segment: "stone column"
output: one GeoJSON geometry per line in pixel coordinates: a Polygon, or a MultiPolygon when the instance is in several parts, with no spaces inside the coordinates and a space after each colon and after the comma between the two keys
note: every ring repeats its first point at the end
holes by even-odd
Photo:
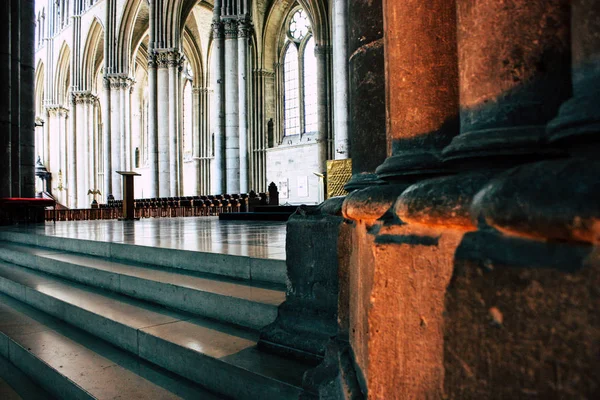
{"type": "Polygon", "coordinates": [[[10,125],[11,91],[13,90],[10,71],[11,49],[10,43],[11,39],[10,8],[10,1],[0,2],[0,82],[6,85],[4,90],[0,91],[0,193],[0,197],[11,197],[11,146],[10,125]]]}
{"type": "Polygon", "coordinates": [[[21,2],[21,23],[20,42],[21,50],[20,65],[21,71],[20,84],[21,92],[20,139],[20,166],[19,166],[21,178],[20,186],[21,196],[28,197],[34,197],[35,193],[35,126],[34,93],[35,71],[34,59],[35,39],[35,9],[34,0],[25,0],[21,2]]]}
{"type": "Polygon", "coordinates": [[[489,165],[492,158],[500,158],[512,164],[519,160],[530,160],[548,151],[539,145],[547,123],[555,115],[561,103],[570,96],[571,90],[568,79],[570,68],[569,17],[569,2],[565,0],[532,1],[516,0],[505,3],[492,0],[457,0],[461,132],[443,152],[444,158],[463,164],[468,161],[489,165]]]}
{"type": "Polygon", "coordinates": [[[333,79],[334,95],[333,99],[334,131],[334,159],[345,159],[350,157],[348,131],[348,33],[347,29],[348,19],[348,2],[345,0],[332,0],[333,42],[332,50],[333,66],[333,79]]]}
{"type": "Polygon", "coordinates": [[[179,87],[179,67],[181,60],[181,56],[179,52],[172,50],[169,54],[168,76],[169,80],[168,87],[168,117],[169,125],[168,129],[169,139],[169,191],[171,197],[178,196],[178,184],[179,180],[178,167],[178,134],[179,136],[178,112],[180,103],[178,85],[179,87]]]}
{"type": "Polygon", "coordinates": [[[65,125],[66,133],[67,164],[67,172],[66,176],[67,180],[68,196],[68,207],[73,208],[77,208],[78,187],[77,174],[78,176],[77,166],[77,148],[78,144],[77,131],[77,124],[78,120],[77,111],[77,103],[76,94],[71,94],[71,108],[67,115],[70,117],[70,124],[67,129],[65,125]]]}
{"type": "Polygon", "coordinates": [[[169,121],[168,117],[169,103],[169,83],[168,56],[164,51],[157,54],[157,97],[158,101],[157,108],[162,117],[158,119],[158,146],[157,144],[158,152],[159,186],[158,197],[166,197],[170,196],[171,185],[170,180],[169,149],[170,145],[169,138],[169,121]]]}
{"type": "Polygon", "coordinates": [[[103,154],[104,194],[103,192],[104,199],[113,194],[112,189],[112,184],[113,180],[112,175],[112,162],[111,151],[112,147],[111,138],[111,121],[112,123],[111,114],[111,88],[110,81],[106,76],[104,79],[104,92],[102,109],[103,127],[103,154]]]}
{"type": "Polygon", "coordinates": [[[315,48],[315,53],[317,64],[317,83],[318,89],[317,93],[318,111],[318,152],[317,163],[321,173],[326,173],[326,163],[329,157],[330,121],[330,94],[328,82],[329,82],[329,69],[331,54],[331,46],[318,44],[315,48]]]}
{"type": "Polygon", "coordinates": [[[117,74],[109,77],[111,83],[110,100],[110,110],[109,110],[111,118],[110,140],[111,148],[109,153],[111,158],[112,192],[113,196],[118,200],[122,199],[122,184],[116,175],[115,177],[116,171],[122,171],[122,143],[121,139],[122,135],[121,130],[123,126],[121,122],[121,114],[122,110],[121,97],[121,78],[117,74]]]}
{"type": "Polygon", "coordinates": [[[226,161],[226,192],[231,193],[239,193],[240,189],[240,167],[239,136],[239,101],[238,58],[237,46],[238,24],[237,20],[230,19],[225,22],[225,103],[226,131],[225,147],[226,161]]]}
{"type": "Polygon", "coordinates": [[[226,171],[225,148],[225,103],[224,48],[224,28],[223,23],[218,20],[220,14],[218,14],[216,9],[215,14],[216,20],[213,21],[212,28],[212,33],[214,42],[213,47],[213,75],[212,84],[214,93],[213,96],[213,119],[214,161],[211,169],[212,179],[212,194],[223,194],[226,190],[226,171]]]}
{"type": "Polygon", "coordinates": [[[123,87],[124,104],[123,108],[124,112],[123,116],[125,128],[122,135],[124,142],[124,150],[125,160],[124,167],[127,171],[131,171],[133,167],[132,135],[131,126],[132,122],[131,119],[132,115],[131,110],[131,97],[134,83],[132,79],[127,78],[123,87]]]}
{"type": "Polygon", "coordinates": [[[76,130],[74,135],[76,142],[76,173],[77,185],[76,198],[76,208],[86,208],[90,206],[87,203],[87,191],[89,188],[87,180],[88,176],[88,163],[89,157],[88,148],[88,130],[87,99],[88,93],[79,92],[74,94],[74,101],[75,107],[72,113],[76,120],[76,130]]]}
{"type": "Polygon", "coordinates": [[[201,165],[200,152],[201,154],[200,145],[201,141],[203,138],[201,127],[201,103],[202,89],[193,86],[192,91],[192,138],[193,150],[192,152],[195,178],[194,178],[192,190],[195,196],[200,194],[201,176],[201,165]]]}
{"type": "Polygon", "coordinates": [[[349,2],[348,6],[349,102],[349,138],[352,155],[352,167],[353,177],[346,187],[347,190],[353,190],[373,184],[378,179],[374,174],[376,167],[381,164],[386,157],[385,98],[385,84],[382,0],[375,0],[371,2],[349,2]]]}
{"type": "Polygon", "coordinates": [[[157,71],[156,56],[154,52],[150,52],[148,62],[148,156],[150,188],[149,197],[154,198],[158,197],[159,189],[158,146],[158,126],[157,103],[157,71]]]}
{"type": "MultiPolygon", "coordinates": [[[[88,165],[87,163],[88,177],[88,189],[97,190],[98,186],[96,182],[96,156],[98,152],[96,145],[96,141],[97,141],[95,125],[96,113],[96,107],[97,97],[91,94],[90,94],[87,100],[87,119],[88,123],[87,128],[87,138],[88,144],[87,149],[88,159],[87,157],[88,165]]],[[[92,201],[88,196],[87,201],[92,201]]]]}
{"type": "Polygon", "coordinates": [[[441,165],[440,151],[458,134],[459,97],[458,92],[458,59],[456,41],[456,4],[454,0],[432,0],[425,3],[415,0],[400,2],[386,1],[384,17],[386,60],[387,102],[387,140],[391,147],[391,155],[377,170],[378,176],[383,179],[405,183],[433,175],[442,174],[448,169],[441,165]],[[414,52],[415,44],[419,45],[419,51],[414,52]]]}
{"type": "Polygon", "coordinates": [[[21,2],[12,0],[10,9],[11,17],[10,23],[11,27],[11,37],[10,47],[11,61],[10,65],[11,71],[11,87],[12,85],[11,96],[10,111],[11,115],[10,119],[11,123],[10,136],[11,134],[11,150],[10,154],[11,158],[11,195],[15,197],[20,197],[20,184],[21,176],[19,167],[20,163],[20,140],[21,88],[20,90],[21,76],[20,60],[21,54],[20,42],[21,22],[21,2]]]}
{"type": "Polygon", "coordinates": [[[248,69],[248,43],[250,31],[250,22],[246,19],[240,19],[238,29],[238,62],[239,92],[239,149],[240,165],[239,174],[240,178],[239,193],[248,193],[249,189],[249,183],[248,126],[248,95],[247,91],[248,85],[247,75],[248,69]]]}
{"type": "MultiPolygon", "coordinates": [[[[549,140],[558,147],[566,143],[571,147],[576,147],[584,152],[592,151],[586,144],[598,141],[598,134],[600,130],[600,79],[600,0],[573,0],[572,5],[571,21],[572,31],[572,73],[573,97],[561,106],[559,116],[548,125],[549,140]]],[[[597,157],[597,154],[590,153],[590,155],[597,157]]]]}
{"type": "Polygon", "coordinates": [[[127,143],[128,139],[127,132],[127,123],[128,119],[127,110],[127,104],[128,82],[125,76],[121,75],[119,78],[120,82],[119,88],[120,106],[120,116],[119,121],[120,127],[119,131],[120,141],[120,171],[128,170],[128,147],[127,143]]]}

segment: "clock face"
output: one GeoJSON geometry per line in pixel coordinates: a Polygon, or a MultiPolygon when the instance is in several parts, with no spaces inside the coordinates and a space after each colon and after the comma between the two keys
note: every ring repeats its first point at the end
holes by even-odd
{"type": "Polygon", "coordinates": [[[310,23],[306,14],[304,10],[298,10],[293,16],[290,23],[289,28],[289,34],[294,40],[299,41],[303,39],[308,33],[310,29],[310,23]]]}

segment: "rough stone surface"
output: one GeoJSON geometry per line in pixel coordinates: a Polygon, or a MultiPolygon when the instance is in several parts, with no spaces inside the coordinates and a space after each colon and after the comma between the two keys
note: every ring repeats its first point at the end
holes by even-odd
{"type": "Polygon", "coordinates": [[[584,263],[588,266],[575,274],[525,266],[518,268],[502,268],[488,264],[487,271],[472,264],[468,265],[460,275],[454,277],[446,295],[446,308],[444,320],[445,399],[523,399],[527,398],[550,399],[597,398],[600,366],[599,360],[600,322],[598,318],[600,277],[600,261],[596,248],[584,263]],[[495,308],[502,316],[502,323],[494,322],[490,308],[495,308]]]}
{"type": "Polygon", "coordinates": [[[439,174],[445,170],[436,154],[458,133],[459,100],[458,95],[458,63],[456,33],[456,1],[441,0],[427,1],[410,0],[406,1],[386,1],[385,6],[384,21],[385,25],[387,108],[387,134],[393,156],[376,170],[381,178],[391,179],[420,174],[439,174]]]}
{"type": "Polygon", "coordinates": [[[495,174],[491,171],[477,171],[459,175],[425,180],[411,186],[403,192],[395,205],[395,212],[401,220],[408,223],[443,227],[452,227],[464,230],[471,230],[476,228],[476,224],[472,219],[470,211],[473,198],[495,174]]]}
{"type": "Polygon", "coordinates": [[[521,166],[508,171],[488,184],[477,196],[472,209],[473,218],[482,218],[489,225],[504,232],[523,237],[600,244],[600,164],[600,162],[581,159],[569,159],[557,161],[547,161],[521,166]]]}
{"type": "Polygon", "coordinates": [[[374,172],[376,168],[384,159],[386,155],[385,98],[385,84],[382,0],[359,0],[348,3],[349,37],[349,122],[350,144],[353,173],[374,172]]]}
{"type": "Polygon", "coordinates": [[[373,222],[383,217],[392,207],[396,201],[397,197],[406,189],[407,185],[383,185],[379,186],[374,186],[352,192],[347,197],[343,206],[343,213],[346,218],[357,221],[366,221],[373,222]]]}
{"type": "Polygon", "coordinates": [[[289,220],[287,226],[286,248],[288,273],[288,287],[285,301],[280,307],[276,321],[262,330],[259,346],[268,350],[313,362],[322,360],[329,340],[337,334],[338,286],[338,239],[343,220],[340,215],[343,198],[335,198],[326,202],[315,211],[309,211],[301,207],[289,220]]]}
{"type": "Polygon", "coordinates": [[[600,101],[600,2],[596,0],[574,0],[572,4],[572,76],[574,97],[562,106],[559,115],[548,127],[551,141],[557,142],[566,139],[571,142],[592,142],[600,131],[600,109],[596,106],[600,101]]]}
{"type": "Polygon", "coordinates": [[[570,81],[569,4],[567,0],[536,1],[514,0],[501,2],[494,0],[477,1],[471,0],[458,0],[458,46],[460,78],[461,133],[444,152],[445,159],[475,158],[496,155],[536,154],[540,151],[540,140],[544,133],[546,123],[555,116],[559,105],[571,95],[570,81]]]}

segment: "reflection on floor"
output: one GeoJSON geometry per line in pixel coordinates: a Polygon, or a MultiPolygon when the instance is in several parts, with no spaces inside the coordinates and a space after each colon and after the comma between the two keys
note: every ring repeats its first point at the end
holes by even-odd
{"type": "Polygon", "coordinates": [[[84,221],[47,223],[43,225],[21,226],[13,229],[52,236],[100,241],[185,250],[283,260],[285,259],[285,241],[286,233],[285,222],[227,221],[219,221],[217,217],[202,217],[198,218],[181,218],[147,219],[131,222],[109,220],[103,221],[84,221]]]}

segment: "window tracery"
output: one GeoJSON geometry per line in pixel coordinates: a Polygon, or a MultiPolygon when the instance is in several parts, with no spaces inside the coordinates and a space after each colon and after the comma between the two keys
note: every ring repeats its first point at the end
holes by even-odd
{"type": "Polygon", "coordinates": [[[282,61],[283,83],[283,106],[284,110],[283,117],[284,136],[316,132],[318,128],[317,77],[317,62],[315,54],[315,41],[312,35],[312,28],[307,14],[303,8],[292,10],[292,14],[287,23],[287,41],[282,61]]]}

